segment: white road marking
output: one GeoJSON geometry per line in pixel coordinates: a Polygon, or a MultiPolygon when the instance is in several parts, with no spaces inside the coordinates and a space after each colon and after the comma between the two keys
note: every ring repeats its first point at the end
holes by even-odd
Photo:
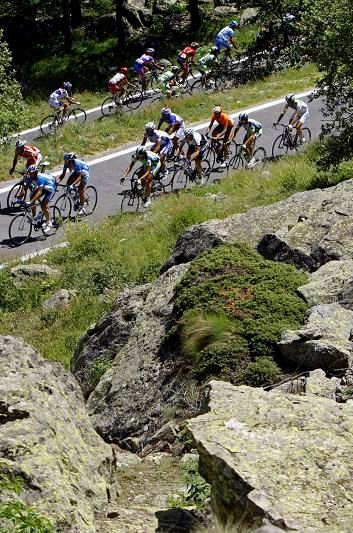
{"type": "MultiPolygon", "coordinates": [[[[135,151],[139,145],[134,145],[133,147],[127,148],[113,153],[108,155],[102,156],[96,159],[86,162],[91,166],[131,153],[135,151]]],[[[243,110],[239,110],[236,112],[229,115],[233,118],[237,116],[241,113],[253,113],[265,109],[276,106],[282,103],[284,104],[284,97],[282,97],[274,101],[268,102],[264,104],[259,105],[243,110]]],[[[208,121],[192,127],[196,130],[201,130],[207,127],[209,123],[208,121]]],[[[310,95],[314,91],[312,90],[295,95],[299,98],[302,98],[310,95]]],[[[13,184],[4,188],[0,189],[0,194],[4,194],[10,190],[15,182],[13,184]]],[[[51,173],[54,177],[60,175],[62,171],[56,171],[58,172],[51,173]]]]}
{"type": "Polygon", "coordinates": [[[23,256],[19,258],[15,258],[9,262],[7,263],[0,264],[0,270],[8,266],[12,263],[15,263],[27,261],[38,256],[40,256],[44,255],[50,251],[55,249],[68,247],[69,243],[68,242],[65,242],[46,248],[23,256]]]}

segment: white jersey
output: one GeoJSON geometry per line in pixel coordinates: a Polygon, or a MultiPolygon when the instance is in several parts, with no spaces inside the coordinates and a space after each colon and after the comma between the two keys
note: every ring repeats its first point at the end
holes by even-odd
{"type": "Polygon", "coordinates": [[[67,91],[65,89],[61,88],[57,89],[57,90],[50,94],[49,100],[54,101],[60,101],[65,99],[69,96],[67,91]]]}
{"type": "Polygon", "coordinates": [[[287,104],[287,107],[289,107],[293,109],[297,112],[302,111],[306,111],[308,110],[308,106],[304,101],[300,100],[295,100],[294,104],[287,104]]]}
{"type": "Polygon", "coordinates": [[[194,132],[193,135],[192,139],[189,141],[185,138],[182,140],[188,144],[188,145],[193,147],[204,146],[207,142],[207,141],[203,135],[197,132],[194,132]]]}
{"type": "Polygon", "coordinates": [[[168,133],[165,132],[160,130],[154,130],[152,134],[148,136],[149,141],[153,143],[154,145],[160,142],[161,143],[161,147],[163,147],[171,143],[171,139],[168,133]]]}
{"type": "Polygon", "coordinates": [[[125,76],[121,73],[119,72],[109,80],[109,83],[113,84],[117,84],[124,80],[125,76]]]}

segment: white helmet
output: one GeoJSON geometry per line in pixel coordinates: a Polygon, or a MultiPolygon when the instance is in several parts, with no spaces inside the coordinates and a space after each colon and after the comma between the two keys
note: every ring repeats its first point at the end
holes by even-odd
{"type": "Polygon", "coordinates": [[[214,113],[221,113],[223,109],[222,110],[222,106],[218,105],[214,107],[213,110],[214,113]]]}
{"type": "Polygon", "coordinates": [[[146,124],[145,127],[145,131],[151,130],[155,130],[156,129],[156,125],[152,122],[150,122],[146,124]]]}
{"type": "Polygon", "coordinates": [[[189,136],[193,136],[194,134],[194,129],[190,128],[186,128],[184,134],[185,137],[189,136]]]}

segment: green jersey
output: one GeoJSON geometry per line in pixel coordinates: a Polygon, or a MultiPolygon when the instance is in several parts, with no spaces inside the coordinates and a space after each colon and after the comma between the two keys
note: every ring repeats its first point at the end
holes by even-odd
{"type": "Polygon", "coordinates": [[[175,79],[175,74],[174,74],[170,71],[164,71],[158,78],[158,82],[163,83],[161,84],[166,84],[174,79],[175,79]]]}

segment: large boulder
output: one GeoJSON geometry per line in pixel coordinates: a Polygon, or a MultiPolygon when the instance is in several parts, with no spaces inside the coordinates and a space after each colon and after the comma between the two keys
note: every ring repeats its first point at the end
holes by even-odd
{"type": "Polygon", "coordinates": [[[36,277],[45,278],[57,276],[60,274],[60,271],[51,267],[46,264],[21,264],[9,269],[12,276],[18,279],[25,279],[31,277],[36,277]]]}
{"type": "Polygon", "coordinates": [[[307,369],[314,369],[318,368],[327,369],[341,369],[351,367],[353,362],[352,351],[353,346],[351,341],[353,326],[353,312],[344,308],[337,303],[321,305],[313,307],[309,312],[306,324],[300,330],[294,331],[286,331],[281,335],[281,340],[278,344],[284,359],[291,360],[307,369]]]}
{"type": "Polygon", "coordinates": [[[10,477],[17,476],[23,480],[23,487],[19,496],[8,491],[1,493],[0,500],[18,499],[34,508],[36,513],[48,517],[56,527],[55,531],[66,532],[94,533],[95,513],[108,503],[108,495],[114,499],[114,486],[110,484],[113,472],[113,459],[111,447],[104,443],[93,429],[85,408],[80,388],[72,375],[59,364],[45,361],[39,353],[19,339],[6,336],[0,338],[0,472],[10,477]]]}
{"type": "Polygon", "coordinates": [[[228,524],[241,518],[242,523],[252,523],[254,529],[267,522],[287,530],[294,530],[303,533],[347,533],[351,531],[352,521],[349,511],[353,495],[353,469],[351,459],[351,437],[353,430],[353,405],[337,403],[325,398],[295,396],[278,391],[268,393],[261,389],[246,387],[235,387],[228,383],[213,381],[209,384],[208,412],[188,421],[188,426],[195,440],[200,457],[200,472],[212,487],[211,504],[216,515],[221,522],[228,524]]]}
{"type": "Polygon", "coordinates": [[[317,270],[322,265],[333,260],[353,260],[353,249],[351,245],[351,237],[353,230],[353,218],[349,216],[352,211],[353,197],[352,181],[348,180],[330,188],[301,192],[274,204],[255,208],[243,213],[234,215],[222,220],[214,220],[188,228],[178,239],[171,257],[161,269],[165,271],[173,265],[188,262],[204,251],[220,244],[244,241],[255,248],[267,258],[291,263],[310,272],[317,270]]]}
{"type": "MultiPolygon", "coordinates": [[[[165,403],[172,400],[177,393],[174,386],[176,379],[174,361],[170,360],[165,349],[165,337],[172,320],[174,290],[187,269],[187,265],[179,265],[171,269],[149,286],[136,290],[136,300],[131,309],[130,304],[125,305],[123,294],[116,309],[118,336],[113,351],[111,364],[88,399],[87,406],[92,422],[99,433],[107,440],[116,440],[131,448],[136,449],[160,428],[166,420],[165,403]],[[127,333],[127,337],[122,341],[120,333],[121,317],[124,317],[125,311],[131,316],[131,328],[127,333]],[[128,443],[122,442],[129,437],[128,443]]],[[[105,336],[113,345],[114,341],[109,335],[114,327],[109,316],[105,335],[102,330],[100,335],[105,336]]],[[[89,356],[89,342],[86,350],[82,344],[81,353],[85,353],[86,361],[89,356]]],[[[93,341],[92,354],[94,358],[97,347],[93,341]]]]}

